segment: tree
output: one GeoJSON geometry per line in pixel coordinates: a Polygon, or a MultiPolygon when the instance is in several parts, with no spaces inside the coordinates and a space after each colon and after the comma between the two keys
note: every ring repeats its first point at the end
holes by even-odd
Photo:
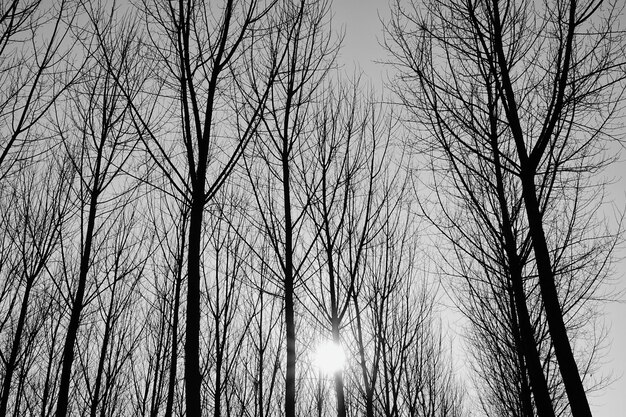
{"type": "MultiPolygon", "coordinates": [[[[314,120],[313,139],[314,162],[311,168],[316,170],[319,186],[312,188],[310,217],[316,231],[318,274],[317,285],[307,285],[314,304],[323,315],[316,320],[324,328],[329,328],[332,342],[340,347],[344,345],[342,331],[346,327],[353,299],[359,296],[358,288],[364,269],[371,260],[367,255],[385,224],[386,206],[395,206],[399,203],[393,195],[402,196],[402,185],[395,190],[385,186],[385,182],[401,181],[399,171],[392,173],[392,155],[394,151],[392,117],[386,113],[384,106],[374,102],[373,98],[364,96],[358,79],[351,82],[337,81],[337,87],[331,84],[326,88],[314,120]]],[[[348,413],[346,406],[343,371],[339,370],[333,374],[338,416],[345,417],[348,413]]]]}
{"type": "Polygon", "coordinates": [[[296,416],[296,288],[302,285],[305,279],[305,272],[311,263],[309,256],[313,248],[313,239],[307,238],[306,217],[310,209],[310,188],[316,188],[316,179],[307,178],[306,172],[311,159],[309,148],[309,120],[320,86],[333,63],[337,48],[331,33],[325,32],[329,4],[326,0],[300,1],[284,3],[278,22],[281,28],[268,46],[271,51],[284,51],[285,57],[278,69],[262,119],[263,127],[258,133],[260,139],[253,149],[255,160],[262,164],[263,172],[251,166],[251,162],[247,158],[245,168],[252,186],[260,217],[258,228],[267,236],[268,244],[273,250],[275,258],[270,268],[279,287],[284,304],[286,356],[285,379],[285,417],[296,416]],[[282,196],[271,192],[275,188],[281,191],[282,196]]]}
{"type": "MultiPolygon", "coordinates": [[[[411,212],[410,205],[404,201],[398,202],[388,196],[382,200],[375,233],[366,248],[364,263],[357,276],[356,289],[352,294],[350,318],[355,361],[358,365],[354,376],[358,391],[357,401],[366,416],[383,415],[387,416],[422,415],[463,416],[463,393],[453,376],[453,370],[443,346],[443,335],[436,325],[435,288],[419,275],[417,222],[411,212]]],[[[396,190],[397,182],[395,178],[382,189],[396,190]]]]}
{"type": "MultiPolygon", "coordinates": [[[[101,284],[97,279],[99,270],[94,272],[95,258],[102,259],[107,256],[106,250],[98,246],[113,238],[111,226],[117,221],[116,215],[127,205],[132,194],[120,184],[121,173],[137,143],[137,139],[130,118],[130,108],[119,86],[115,81],[127,62],[129,49],[121,47],[122,55],[114,75],[109,72],[113,66],[106,68],[93,60],[82,75],[82,82],[68,91],[67,101],[56,103],[57,108],[54,126],[77,179],[74,192],[78,198],[75,203],[78,207],[73,224],[77,226],[77,236],[68,231],[64,233],[62,262],[72,259],[71,251],[74,243],[79,253],[78,270],[68,263],[64,264],[66,277],[70,277],[66,283],[70,293],[66,297],[70,312],[64,345],[56,413],[57,417],[65,417],[68,412],[70,388],[75,351],[82,314],[89,298],[88,291],[90,287],[97,289],[101,284]]],[[[103,50],[96,50],[100,57],[103,50]]]]}
{"type": "Polygon", "coordinates": [[[501,2],[495,1],[431,1],[422,14],[413,2],[408,10],[397,4],[389,31],[388,45],[401,70],[404,90],[400,94],[405,105],[424,120],[438,138],[449,135],[451,146],[443,152],[453,169],[472,176],[455,176],[460,191],[468,201],[479,196],[473,203],[484,211],[472,213],[482,225],[494,224],[506,251],[505,261],[513,285],[524,350],[536,405],[541,415],[554,414],[547,400],[531,347],[531,331],[525,318],[519,263],[529,256],[528,271],[536,271],[543,312],[573,416],[591,415],[566,328],[570,303],[587,300],[604,276],[607,257],[599,253],[599,247],[610,248],[612,238],[601,239],[589,250],[581,236],[593,237],[594,232],[579,229],[594,211],[580,205],[587,175],[605,164],[601,151],[607,132],[607,124],[620,100],[623,89],[623,59],[619,56],[623,43],[621,35],[614,30],[616,5],[597,2],[558,1],[537,11],[531,2],[501,2]],[[576,295],[563,291],[575,277],[584,289],[576,295]],[[592,273],[586,277],[579,260],[594,257],[592,273]],[[525,214],[520,230],[510,219],[520,211],[525,214]],[[552,227],[564,218],[569,219],[564,233],[552,227]],[[482,190],[471,181],[481,180],[482,190]],[[458,149],[464,156],[459,158],[454,154],[458,149]],[[471,159],[472,165],[466,164],[463,158],[471,159]],[[571,240],[572,231],[579,237],[571,240]],[[561,258],[567,251],[568,261],[561,258]],[[524,252],[530,246],[532,254],[524,252]]]}
{"type": "MultiPolygon", "coordinates": [[[[12,293],[12,299],[2,323],[6,323],[13,314],[13,306],[20,298],[18,315],[12,333],[13,337],[8,352],[3,352],[4,377],[2,383],[2,395],[0,399],[0,415],[7,415],[9,402],[12,394],[18,399],[25,394],[12,392],[13,377],[21,362],[28,360],[30,355],[26,351],[26,345],[36,339],[36,335],[41,329],[38,324],[47,311],[38,308],[38,303],[33,301],[40,286],[39,281],[49,279],[46,275],[51,260],[58,251],[61,238],[61,230],[71,209],[70,204],[69,186],[72,182],[72,173],[63,163],[52,160],[48,166],[25,167],[14,176],[16,182],[3,197],[7,199],[8,205],[3,209],[2,234],[10,240],[12,256],[7,253],[3,262],[10,265],[7,275],[2,277],[5,283],[13,282],[17,283],[12,293]]],[[[15,413],[19,410],[16,404],[15,413]]]]}
{"type": "Polygon", "coordinates": [[[114,415],[124,409],[125,405],[119,398],[130,377],[130,373],[124,371],[129,368],[140,341],[145,324],[133,319],[141,311],[138,307],[140,298],[139,286],[145,275],[145,268],[150,254],[151,236],[152,230],[145,228],[137,214],[137,206],[129,203],[118,216],[107,246],[111,248],[107,256],[99,259],[97,284],[92,296],[85,303],[87,307],[83,313],[90,325],[78,349],[78,360],[84,380],[81,391],[85,404],[82,414],[88,414],[92,417],[108,415],[114,415]]]}
{"type": "MultiPolygon", "coordinates": [[[[150,157],[150,170],[165,178],[176,192],[175,196],[189,206],[189,221],[187,245],[187,281],[185,335],[185,354],[186,414],[200,417],[202,377],[200,367],[201,274],[203,220],[206,205],[223,185],[232,171],[255,130],[274,74],[275,61],[280,59],[279,54],[267,57],[256,54],[264,33],[274,30],[263,23],[274,7],[274,1],[224,1],[222,9],[211,7],[208,2],[187,0],[175,4],[158,0],[141,2],[143,29],[134,45],[141,48],[143,68],[134,74],[121,74],[114,77],[128,102],[145,151],[150,157]],[[144,94],[134,95],[132,84],[141,80],[144,94]]],[[[108,56],[114,56],[115,46],[100,37],[108,56]]],[[[108,65],[112,65],[111,58],[107,58],[108,65]]]]}

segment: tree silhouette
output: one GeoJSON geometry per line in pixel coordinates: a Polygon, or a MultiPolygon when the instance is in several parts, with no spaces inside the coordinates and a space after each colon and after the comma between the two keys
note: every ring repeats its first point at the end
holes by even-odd
{"type": "Polygon", "coordinates": [[[263,417],[308,415],[463,417],[471,400],[474,414],[524,416],[588,415],[585,395],[604,381],[597,371],[602,330],[597,321],[621,230],[603,224],[603,185],[596,174],[614,157],[604,153],[624,91],[624,40],[617,24],[619,6],[607,0],[555,0],[546,5],[526,0],[438,0],[394,2],[384,36],[397,77],[388,85],[371,84],[366,73],[345,71],[341,46],[346,28],[336,25],[337,2],[326,0],[148,0],[132,1],[9,0],[0,5],[0,416],[215,416],[263,417]],[[468,322],[462,347],[453,337],[458,312],[468,322]]]}
{"type": "MultiPolygon", "coordinates": [[[[414,2],[405,8],[397,2],[389,29],[389,47],[401,70],[404,90],[398,89],[404,105],[425,121],[435,137],[433,149],[441,152],[453,176],[450,193],[464,201],[466,216],[479,225],[480,234],[460,236],[464,242],[457,245],[460,255],[470,257],[491,277],[494,265],[505,266],[515,306],[517,324],[511,329],[519,332],[518,349],[522,351],[538,414],[555,415],[537,356],[537,336],[529,325],[528,298],[522,282],[526,277],[537,276],[543,314],[573,416],[591,414],[567,332],[567,315],[572,304],[587,300],[604,275],[606,254],[600,255],[599,247],[611,248],[611,238],[595,240],[593,249],[582,243],[584,234],[576,223],[585,224],[593,211],[578,204],[585,187],[583,177],[606,163],[597,153],[608,133],[606,123],[611,117],[619,100],[623,76],[619,67],[624,63],[618,56],[622,43],[613,26],[614,5],[606,4],[606,19],[596,17],[603,2],[556,2],[554,11],[547,7],[531,14],[531,2],[468,1],[464,2],[434,1],[428,3],[422,14],[414,2]],[[572,266],[588,256],[594,257],[592,274],[572,266]],[[584,289],[576,295],[563,291],[574,278],[584,289]],[[492,243],[487,249],[477,237],[486,234],[492,243]],[[602,119],[597,124],[590,120],[597,115],[602,119]],[[555,229],[554,224],[566,226],[564,230],[555,229]],[[600,46],[601,53],[591,53],[600,46]]],[[[454,228],[462,234],[468,232],[465,221],[448,212],[446,216],[454,228]]],[[[594,230],[588,231],[588,237],[594,239],[594,230]]]]}

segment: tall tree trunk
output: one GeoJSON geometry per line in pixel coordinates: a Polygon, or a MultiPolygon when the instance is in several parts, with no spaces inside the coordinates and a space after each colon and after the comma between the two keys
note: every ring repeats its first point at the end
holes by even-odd
{"type": "Polygon", "coordinates": [[[528,378],[528,364],[524,355],[525,351],[523,345],[519,321],[515,303],[515,295],[514,295],[511,281],[506,289],[509,296],[509,303],[511,314],[511,323],[516,354],[519,365],[520,391],[521,412],[523,417],[534,417],[531,389],[528,378]]]}
{"type": "MultiPolygon", "coordinates": [[[[150,408],[149,417],[158,417],[162,392],[162,384],[164,377],[164,367],[165,361],[167,340],[169,337],[169,332],[168,325],[162,320],[160,320],[158,334],[158,344],[153,359],[154,366],[150,399],[150,408]]],[[[146,396],[150,389],[147,385],[146,387],[146,396]]]]}
{"type": "Polygon", "coordinates": [[[76,341],[83,305],[88,271],[90,266],[91,254],[98,200],[98,179],[100,175],[100,166],[102,154],[100,149],[98,156],[94,177],[96,181],[90,197],[90,203],[88,215],[88,221],[80,267],[78,285],[71,308],[71,313],[64,345],[62,360],[62,370],[55,417],[66,417],[68,409],[69,388],[71,380],[74,355],[74,346],[76,341]]]}
{"type": "Polygon", "coordinates": [[[198,174],[198,179],[194,193],[190,214],[188,260],[188,277],[186,323],[185,366],[186,412],[187,417],[201,417],[201,388],[202,380],[200,371],[199,354],[200,319],[200,279],[201,233],[202,227],[204,203],[204,175],[198,174]]]}
{"type": "Polygon", "coordinates": [[[524,199],[538,272],[540,288],[547,320],[549,333],[551,337],[560,371],[568,398],[573,417],[592,417],[591,411],[569,340],[566,329],[555,283],[555,279],[542,223],[542,217],[537,200],[533,175],[523,174],[522,178],[524,199]]]}
{"type": "MultiPolygon", "coordinates": [[[[295,417],[295,413],[296,391],[295,387],[296,371],[296,338],[295,323],[294,300],[293,229],[291,207],[289,152],[289,145],[285,135],[282,157],[282,171],[285,225],[284,297],[285,307],[286,344],[287,356],[286,360],[285,393],[285,417],[295,417]]],[[[287,126],[288,120],[288,114],[285,120],[285,126],[287,126]]],[[[287,108],[289,109],[290,100],[287,100],[287,108]]]]}
{"type": "Polygon", "coordinates": [[[527,306],[521,278],[521,276],[512,282],[515,303],[518,320],[522,351],[524,357],[537,412],[538,417],[554,417],[555,415],[546,379],[543,371],[531,321],[527,306]]]}
{"type": "Polygon", "coordinates": [[[21,342],[22,335],[25,324],[28,308],[28,304],[34,278],[30,277],[26,277],[26,286],[23,298],[17,325],[10,353],[10,355],[5,367],[5,377],[3,382],[2,395],[0,403],[0,416],[5,416],[7,409],[12,379],[16,364],[21,342]]]}
{"type": "Polygon", "coordinates": [[[108,312],[105,325],[105,330],[101,347],[100,354],[96,376],[94,392],[90,408],[90,417],[97,417],[97,407],[100,401],[100,392],[101,388],[107,349],[108,349],[111,329],[111,319],[114,304],[115,282],[114,284],[108,308],[108,312]]]}
{"type": "MultiPolygon", "coordinates": [[[[490,115],[491,131],[490,139],[494,164],[494,170],[496,177],[496,186],[499,205],[502,218],[502,230],[505,242],[505,249],[507,257],[515,308],[511,310],[517,313],[519,328],[520,346],[528,373],[537,411],[538,417],[554,417],[555,415],[545,376],[543,372],[528,308],[526,302],[526,298],[523,286],[522,266],[515,237],[513,233],[513,223],[511,219],[505,193],[503,173],[498,145],[497,122],[497,116],[492,112],[490,115]]],[[[494,103],[490,97],[490,105],[494,103]]]]}
{"type": "MultiPolygon", "coordinates": [[[[329,215],[330,216],[325,197],[324,197],[324,227],[326,254],[328,266],[329,285],[330,297],[330,313],[332,338],[333,342],[336,346],[341,346],[340,333],[340,319],[338,309],[338,304],[336,286],[335,266],[333,258],[333,240],[330,235],[329,215]]],[[[343,376],[343,370],[337,369],[334,373],[334,379],[335,393],[337,404],[337,417],[346,417],[346,411],[343,376]]],[[[326,181],[324,174],[322,190],[326,196],[326,181]]]]}
{"type": "MultiPolygon", "coordinates": [[[[223,346],[221,346],[222,330],[220,324],[220,315],[216,313],[214,317],[215,332],[214,337],[214,344],[216,357],[214,381],[214,391],[213,404],[214,410],[213,417],[221,417],[222,389],[222,377],[223,355],[223,346]]],[[[218,288],[218,293],[216,303],[216,310],[219,311],[219,280],[217,284],[218,288]]],[[[216,258],[219,258],[219,252],[216,258]]],[[[226,328],[222,331],[226,332],[226,328]]],[[[215,276],[218,280],[219,277],[215,276]]]]}
{"type": "Polygon", "coordinates": [[[564,92],[569,80],[568,76],[574,35],[576,2],[572,1],[569,6],[569,13],[566,36],[564,46],[563,66],[558,74],[555,82],[554,105],[552,111],[548,116],[546,127],[530,155],[526,149],[526,143],[518,112],[518,108],[509,72],[508,63],[504,49],[502,25],[498,1],[492,0],[495,33],[494,38],[498,64],[502,77],[502,94],[506,104],[506,114],[516,146],[521,170],[522,191],[539,279],[539,283],[550,336],[555,349],[555,353],[571,409],[573,417],[591,417],[591,412],[576,362],[574,358],[564,322],[557,291],[548,248],[544,232],[542,215],[536,193],[535,176],[539,161],[545,151],[557,120],[562,111],[564,92]]]}
{"type": "MultiPolygon", "coordinates": [[[[335,371],[334,377],[335,391],[337,403],[337,417],[346,417],[347,409],[346,411],[345,395],[343,374],[343,370],[339,369],[335,371]]],[[[338,320],[337,318],[333,318],[333,342],[339,346],[340,343],[338,320]]]]}
{"type": "MultiPolygon", "coordinates": [[[[178,343],[179,310],[180,298],[180,292],[182,279],[179,275],[176,279],[175,286],[172,326],[170,367],[169,372],[168,388],[165,412],[164,417],[172,417],[174,397],[175,392],[177,369],[178,343]]],[[[179,262],[179,274],[182,267],[180,260],[179,262]]]]}
{"type": "Polygon", "coordinates": [[[365,417],[374,417],[374,381],[370,381],[367,368],[365,354],[362,325],[361,311],[359,308],[358,298],[355,292],[353,292],[352,297],[355,308],[355,314],[357,330],[357,341],[359,352],[359,361],[363,382],[365,398],[365,417]]]}
{"type": "MultiPolygon", "coordinates": [[[[48,403],[52,389],[53,381],[52,375],[55,361],[55,340],[62,322],[58,318],[54,325],[54,329],[50,338],[52,341],[48,351],[47,358],[46,373],[44,385],[41,402],[41,408],[40,417],[45,417],[51,414],[53,407],[53,403],[48,403]]],[[[50,310],[53,307],[49,306],[50,310]]]]}
{"type": "MultiPolygon", "coordinates": [[[[339,327],[340,321],[338,314],[337,299],[337,295],[335,289],[335,280],[334,267],[331,265],[329,269],[331,305],[331,317],[332,335],[333,343],[339,346],[341,345],[340,340],[340,331],[339,327]]],[[[344,389],[343,373],[343,369],[337,369],[334,374],[334,381],[337,406],[337,417],[346,417],[346,409],[344,389]]],[[[328,256],[332,256],[329,250],[328,256]]],[[[329,258],[329,262],[332,262],[332,258],[329,258]]]]}

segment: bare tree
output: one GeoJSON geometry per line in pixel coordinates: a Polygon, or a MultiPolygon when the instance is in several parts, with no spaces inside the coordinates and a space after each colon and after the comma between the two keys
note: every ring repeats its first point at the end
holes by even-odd
{"type": "Polygon", "coordinates": [[[312,1],[302,0],[283,4],[279,20],[283,26],[269,46],[270,50],[285,51],[286,58],[280,67],[263,116],[263,128],[259,133],[260,140],[254,150],[254,160],[246,160],[246,170],[251,181],[260,216],[259,229],[267,236],[268,244],[274,250],[275,261],[271,263],[271,270],[278,285],[284,302],[285,335],[286,341],[285,395],[285,416],[294,417],[296,413],[296,305],[297,297],[296,290],[304,281],[305,273],[311,262],[308,256],[313,248],[313,239],[306,239],[306,216],[310,208],[309,187],[315,188],[315,179],[307,178],[307,165],[312,161],[309,150],[309,120],[320,86],[333,62],[337,49],[332,34],[326,31],[328,8],[328,1],[312,1]],[[257,161],[263,164],[262,171],[250,164],[257,161]],[[280,195],[271,191],[275,188],[281,191],[280,195]]]}
{"type": "MultiPolygon", "coordinates": [[[[71,208],[69,194],[72,175],[68,167],[53,160],[48,167],[36,166],[21,170],[12,191],[4,196],[9,203],[4,212],[2,233],[11,240],[14,263],[8,275],[3,277],[4,283],[17,282],[11,304],[19,302],[20,296],[19,310],[13,331],[9,351],[2,354],[4,369],[4,376],[2,384],[2,395],[0,399],[0,414],[8,415],[8,406],[12,391],[13,376],[18,369],[20,360],[30,360],[24,349],[30,338],[31,342],[41,330],[33,320],[40,321],[43,317],[37,316],[46,314],[46,309],[41,309],[33,299],[41,279],[50,279],[46,275],[50,260],[58,250],[61,229],[71,208]],[[39,174],[35,168],[42,169],[39,174]]],[[[1,319],[5,324],[13,314],[13,307],[8,307],[7,316],[1,319]]],[[[11,262],[7,255],[3,262],[11,262]]],[[[17,398],[24,394],[17,393],[17,398]]]]}
{"type": "MultiPolygon", "coordinates": [[[[84,81],[68,91],[67,101],[57,103],[55,124],[58,136],[62,138],[64,149],[77,176],[76,193],[78,208],[75,223],[78,229],[75,243],[80,253],[78,271],[66,263],[67,290],[71,293],[65,298],[70,307],[70,314],[64,346],[56,414],[60,417],[68,414],[69,396],[76,343],[83,310],[90,297],[87,293],[89,287],[97,289],[102,283],[96,280],[88,282],[95,262],[94,257],[105,258],[108,254],[99,247],[111,237],[111,224],[116,222],[118,213],[129,201],[128,187],[120,186],[120,175],[137,142],[130,119],[130,108],[123,94],[115,80],[123,70],[128,49],[122,48],[121,64],[117,68],[118,73],[112,76],[107,69],[97,63],[83,73],[84,81]],[[75,273],[76,277],[69,277],[75,273]]],[[[68,229],[63,245],[64,253],[71,251],[73,237],[68,229]]]]}
{"type": "Polygon", "coordinates": [[[170,366],[167,385],[167,392],[165,412],[165,417],[170,417],[173,415],[174,397],[177,375],[178,350],[179,340],[179,325],[180,319],[179,315],[182,285],[184,277],[184,254],[186,247],[186,240],[188,221],[188,211],[184,206],[177,209],[181,212],[178,216],[170,215],[170,219],[174,219],[179,218],[178,222],[174,221],[176,233],[175,234],[176,239],[174,245],[168,245],[168,253],[163,255],[169,260],[168,265],[168,272],[172,274],[174,289],[172,307],[163,313],[169,318],[168,323],[171,329],[170,346],[170,366]]]}
{"type": "MultiPolygon", "coordinates": [[[[176,4],[157,0],[142,2],[140,11],[144,25],[140,43],[144,70],[132,75],[125,74],[114,77],[125,93],[146,152],[150,157],[150,167],[167,180],[178,198],[190,207],[187,246],[187,277],[185,351],[186,414],[200,417],[202,380],[199,352],[200,345],[202,232],[205,207],[224,183],[233,169],[256,128],[266,95],[273,78],[274,60],[281,57],[272,54],[265,62],[258,52],[258,44],[265,34],[274,30],[263,23],[274,7],[274,1],[224,1],[223,6],[216,8],[203,1],[182,1],[176,4]],[[127,86],[138,78],[143,80],[144,94],[137,96],[127,86]],[[172,142],[171,134],[178,138],[172,142]]],[[[112,56],[115,46],[107,44],[107,53],[112,56]]]]}
{"type": "Polygon", "coordinates": [[[532,2],[503,2],[495,1],[434,1],[427,3],[422,13],[413,1],[407,9],[397,2],[388,32],[388,45],[401,71],[402,90],[398,89],[404,104],[432,129],[438,145],[444,144],[443,155],[449,161],[456,185],[469,204],[482,210],[471,210],[470,215],[484,227],[495,226],[494,233],[506,251],[494,263],[507,265],[513,291],[521,339],[519,346],[524,352],[536,406],[540,415],[555,415],[532,346],[532,333],[524,311],[527,294],[523,293],[522,278],[536,274],[542,309],[573,416],[591,416],[578,366],[571,348],[566,325],[572,304],[586,300],[602,281],[608,256],[600,255],[599,247],[610,248],[612,238],[598,240],[591,251],[582,243],[584,234],[575,223],[585,224],[594,211],[579,207],[585,176],[603,166],[607,161],[600,156],[608,122],[620,100],[623,89],[623,40],[613,29],[617,11],[613,3],[561,1],[537,10],[532,2]],[[593,272],[585,276],[576,260],[593,257],[593,272]],[[576,282],[585,289],[576,295],[565,290],[578,275],[576,282]],[[552,227],[565,218],[568,225],[564,232],[552,227]],[[570,254],[577,253],[567,261],[562,258],[566,245],[570,254]],[[573,231],[578,237],[570,240],[573,231]]]}
{"type": "Polygon", "coordinates": [[[357,285],[358,291],[353,292],[350,324],[356,352],[358,393],[358,403],[366,416],[382,415],[389,416],[414,415],[437,416],[464,416],[462,390],[453,376],[453,369],[443,345],[444,336],[436,326],[434,287],[419,275],[416,227],[418,223],[410,213],[409,207],[403,203],[398,204],[387,198],[382,205],[380,218],[377,222],[379,231],[368,245],[363,268],[358,275],[357,285]]]}
{"type": "Polygon", "coordinates": [[[79,348],[78,359],[81,365],[80,370],[84,377],[85,414],[95,417],[99,415],[116,415],[125,405],[115,398],[124,392],[124,379],[130,376],[123,371],[130,367],[130,363],[144,326],[141,322],[137,323],[133,318],[139,312],[138,303],[140,299],[139,285],[143,278],[148,256],[152,253],[150,249],[150,229],[141,230],[143,225],[136,212],[137,207],[131,204],[125,208],[116,220],[111,239],[109,243],[111,250],[106,258],[101,259],[98,275],[102,277],[98,283],[98,288],[92,296],[93,302],[89,299],[84,302],[90,307],[83,313],[91,325],[79,348]],[[94,367],[91,363],[93,358],[98,358],[94,367]]]}
{"type": "MultiPolygon", "coordinates": [[[[357,286],[368,261],[367,252],[383,227],[386,203],[393,205],[398,202],[391,195],[392,191],[385,188],[384,183],[392,173],[393,135],[393,120],[382,105],[365,96],[360,85],[360,81],[356,79],[352,84],[337,82],[337,87],[331,84],[326,90],[317,113],[313,132],[315,161],[310,170],[316,169],[319,186],[312,189],[312,209],[309,215],[318,235],[316,242],[319,280],[308,286],[314,304],[324,315],[318,319],[320,325],[330,329],[331,339],[338,347],[343,345],[341,332],[347,325],[347,319],[353,296],[358,296],[357,286]]],[[[343,372],[339,370],[333,374],[338,417],[347,415],[343,372]]],[[[397,171],[394,178],[402,182],[397,171]]],[[[403,194],[399,186],[396,196],[403,194]]]]}

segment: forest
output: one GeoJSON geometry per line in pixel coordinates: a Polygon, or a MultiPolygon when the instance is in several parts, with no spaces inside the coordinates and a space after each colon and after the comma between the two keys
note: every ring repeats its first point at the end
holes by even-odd
{"type": "Polygon", "coordinates": [[[626,73],[625,5],[619,0],[389,0],[378,39],[387,53],[388,82],[378,89],[363,71],[348,71],[339,61],[344,33],[334,22],[333,0],[0,0],[0,417],[232,416],[537,417],[591,417],[590,395],[609,386],[610,377],[600,371],[608,335],[603,324],[604,306],[620,297],[615,263],[623,254],[623,206],[612,211],[603,171],[620,157],[615,151],[624,145],[626,73]],[[446,322],[463,319],[462,340],[452,340],[446,322]]]}

